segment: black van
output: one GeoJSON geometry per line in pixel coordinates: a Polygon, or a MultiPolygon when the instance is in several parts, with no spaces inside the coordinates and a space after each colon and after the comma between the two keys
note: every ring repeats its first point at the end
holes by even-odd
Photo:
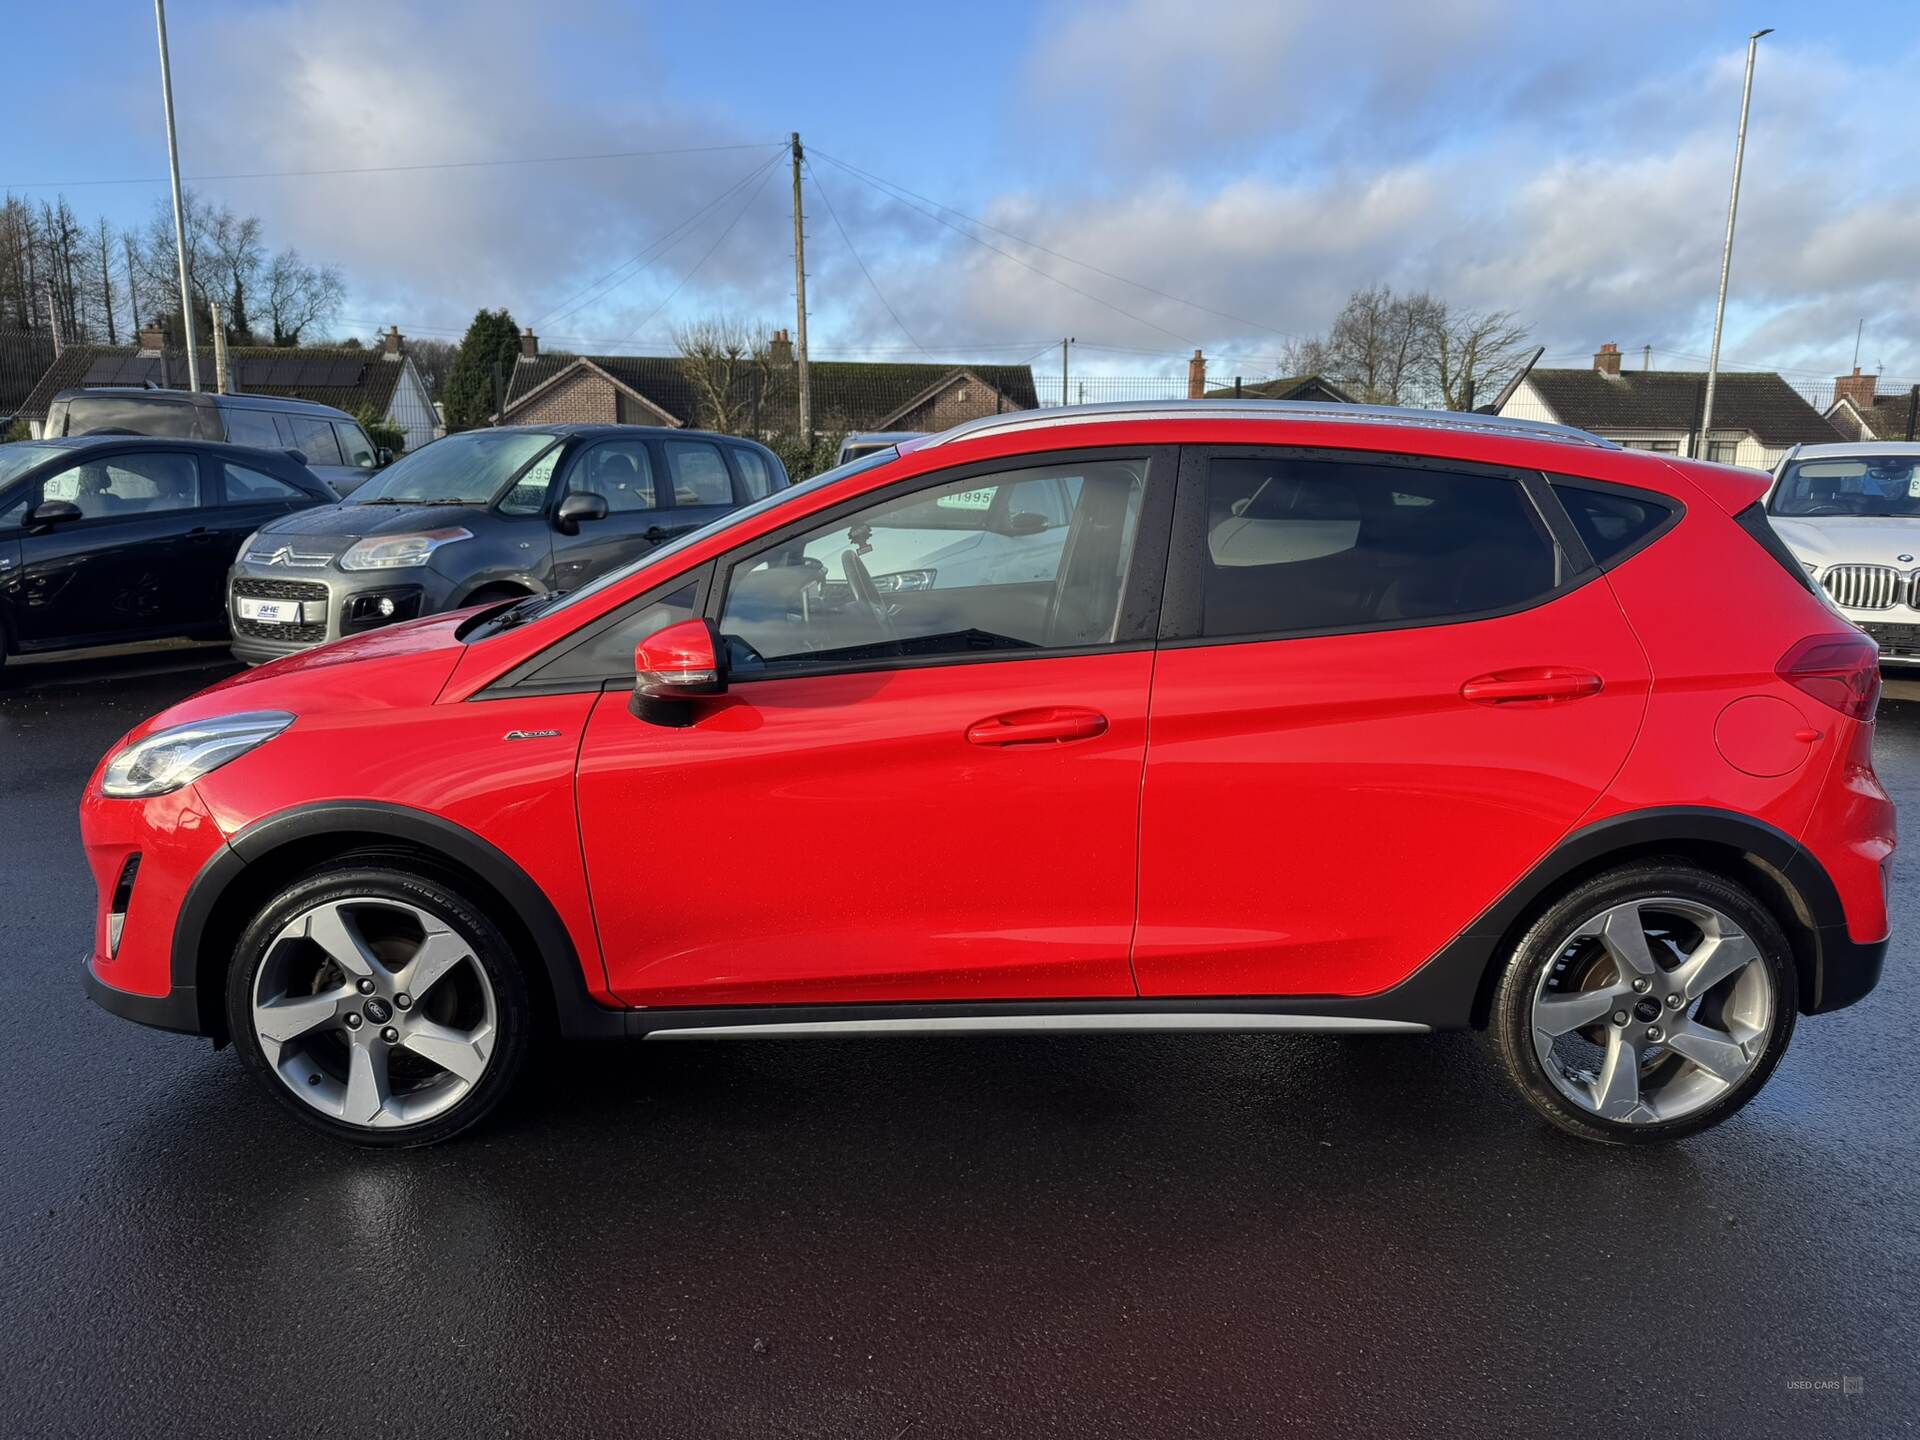
{"type": "Polygon", "coordinates": [[[264,449],[296,451],[302,463],[344,497],[392,459],[391,452],[375,447],[354,417],[334,407],[300,400],[245,394],[214,394],[162,388],[91,387],[63,390],[53,397],[43,432],[43,439],[106,433],[221,441],[264,449]]]}

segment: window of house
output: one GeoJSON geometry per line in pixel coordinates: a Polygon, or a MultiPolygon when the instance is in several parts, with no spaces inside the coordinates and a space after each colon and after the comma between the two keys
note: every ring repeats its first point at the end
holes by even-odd
{"type": "Polygon", "coordinates": [[[734,566],[720,625],[737,675],[775,664],[813,661],[836,664],[1080,647],[1112,641],[1144,487],[1144,457],[1016,470],[968,478],[878,502],[796,538],[785,540],[734,566]]]}
{"type": "Polygon", "coordinates": [[[1708,444],[1707,459],[1715,463],[1730,465],[1736,464],[1736,457],[1739,444],[1738,440],[1714,440],[1708,444]]]}
{"type": "Polygon", "coordinates": [[[1515,609],[1552,592],[1559,576],[1558,552],[1520,484],[1507,478],[1410,466],[1343,462],[1278,455],[1270,457],[1224,456],[1210,460],[1206,484],[1207,550],[1202,573],[1202,635],[1217,637],[1310,633],[1423,623],[1515,609]]]}

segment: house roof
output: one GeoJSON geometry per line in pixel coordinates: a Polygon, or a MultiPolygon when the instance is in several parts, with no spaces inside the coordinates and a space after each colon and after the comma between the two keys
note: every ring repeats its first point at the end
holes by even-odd
{"type": "Polygon", "coordinates": [[[1910,396],[1905,393],[1878,395],[1871,406],[1857,406],[1845,395],[1825,412],[1830,419],[1845,405],[1864,423],[1872,438],[1883,440],[1904,440],[1907,436],[1910,396]]]}
{"type": "MultiPolygon", "coordinates": [[[[234,347],[227,351],[235,392],[309,401],[355,414],[364,404],[383,417],[388,413],[405,364],[384,359],[378,350],[337,347],[234,347]]],[[[92,385],[139,386],[148,381],[184,386],[186,372],[184,352],[170,353],[164,372],[159,356],[141,354],[135,347],[70,345],[48,369],[20,409],[20,414],[42,420],[58,391],[92,385]]],[[[210,382],[214,358],[210,348],[197,351],[204,389],[210,382]]]]}
{"type": "MultiPolygon", "coordinates": [[[[818,427],[867,430],[887,428],[888,422],[929,398],[954,379],[971,377],[999,392],[1010,409],[1032,408],[1038,404],[1030,367],[995,365],[964,366],[935,363],[870,363],[826,361],[809,364],[810,393],[818,427]]],[[[505,404],[509,414],[535,391],[583,360],[686,426],[699,424],[697,392],[686,376],[678,356],[583,356],[552,354],[517,360],[505,404]]],[[[791,386],[785,386],[780,404],[792,405],[791,386]]]]}
{"type": "MultiPolygon", "coordinates": [[[[1591,369],[1534,369],[1526,378],[1561,423],[1602,434],[1650,431],[1689,432],[1696,424],[1706,377],[1704,372],[1661,370],[1624,371],[1615,378],[1591,369]]],[[[1835,430],[1802,395],[1776,373],[1721,372],[1716,381],[1713,431],[1748,431],[1766,445],[1779,446],[1832,440],[1835,430]]]]}
{"type": "Polygon", "coordinates": [[[1331,380],[1317,374],[1278,378],[1242,385],[1237,392],[1232,386],[1212,388],[1206,392],[1206,398],[1255,398],[1279,400],[1291,400],[1323,398],[1340,403],[1355,403],[1353,397],[1331,380]]]}

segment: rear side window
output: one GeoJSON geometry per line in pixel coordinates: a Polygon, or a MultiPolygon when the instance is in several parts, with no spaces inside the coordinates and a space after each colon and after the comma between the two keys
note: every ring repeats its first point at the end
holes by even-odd
{"type": "Polygon", "coordinates": [[[758,452],[742,447],[731,447],[749,501],[764,499],[772,493],[773,484],[770,470],[764,457],[758,452]]]}
{"type": "Polygon", "coordinates": [[[152,400],[128,396],[80,396],[70,402],[65,434],[76,436],[115,431],[138,435],[192,438],[198,433],[195,408],[189,403],[170,400],[152,400]]]}
{"type": "Polygon", "coordinates": [[[1219,456],[1209,460],[1206,481],[1206,552],[1203,558],[1201,635],[1212,637],[1301,634],[1440,622],[1519,609],[1553,593],[1561,570],[1557,549],[1519,482],[1498,476],[1399,465],[1356,463],[1275,453],[1271,456],[1219,456]]]}
{"type": "Polygon", "coordinates": [[[273,450],[285,448],[271,413],[249,409],[224,409],[222,413],[228,432],[227,438],[231,443],[273,450]]]}
{"type": "Polygon", "coordinates": [[[1664,524],[1673,513],[1672,508],[1648,498],[1616,491],[1604,491],[1555,483],[1555,492],[1594,561],[1603,566],[1635,547],[1664,524]]]}
{"type": "Polygon", "coordinates": [[[702,442],[669,441],[664,444],[669,467],[674,506],[682,507],[732,506],[733,502],[731,480],[719,448],[715,445],[702,442]]]}
{"type": "Polygon", "coordinates": [[[341,466],[344,462],[332,425],[326,421],[302,415],[283,415],[281,420],[288,428],[293,438],[293,448],[299,450],[310,465],[341,466]]]}
{"type": "Polygon", "coordinates": [[[283,503],[307,498],[304,492],[290,483],[251,468],[228,462],[223,464],[223,478],[226,504],[283,503]]]}

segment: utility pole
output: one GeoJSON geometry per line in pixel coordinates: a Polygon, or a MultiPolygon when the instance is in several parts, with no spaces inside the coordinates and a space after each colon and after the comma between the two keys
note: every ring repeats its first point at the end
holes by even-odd
{"type": "Polygon", "coordinates": [[[1864,324],[1864,317],[1861,317],[1857,323],[1856,332],[1856,341],[1854,349],[1852,363],[1854,370],[1858,371],[1860,346],[1864,324]]]}
{"type": "Polygon", "coordinates": [[[799,423],[802,439],[810,450],[814,442],[807,340],[806,274],[804,256],[804,216],[802,194],[802,168],[804,153],[798,132],[790,132],[792,174],[797,316],[796,331],[796,352],[799,423]]]}
{"type": "Polygon", "coordinates": [[[1732,177],[1729,208],[1702,412],[1699,444],[1711,452],[1711,427],[1735,227],[1752,86],[1759,39],[1773,32],[1770,27],[1750,34],[1732,177]]]}
{"type": "Polygon", "coordinates": [[[211,337],[215,372],[215,390],[217,394],[225,395],[227,367],[226,338],[218,301],[211,298],[209,302],[212,331],[211,337]]]}
{"type": "Polygon", "coordinates": [[[1651,347],[1649,343],[1643,346],[1643,372],[1650,371],[1650,365],[1651,347]]]}
{"type": "Polygon", "coordinates": [[[1069,386],[1068,382],[1069,360],[1069,347],[1073,341],[1073,337],[1065,337],[1062,342],[1062,379],[1061,402],[1063,407],[1069,404],[1069,386]]]}
{"type": "Polygon", "coordinates": [[[188,275],[188,262],[184,229],[184,218],[164,6],[164,0],[155,0],[155,5],[166,131],[172,190],[172,206],[176,241],[182,320],[190,391],[198,392],[199,387],[195,333],[188,275]]]}

